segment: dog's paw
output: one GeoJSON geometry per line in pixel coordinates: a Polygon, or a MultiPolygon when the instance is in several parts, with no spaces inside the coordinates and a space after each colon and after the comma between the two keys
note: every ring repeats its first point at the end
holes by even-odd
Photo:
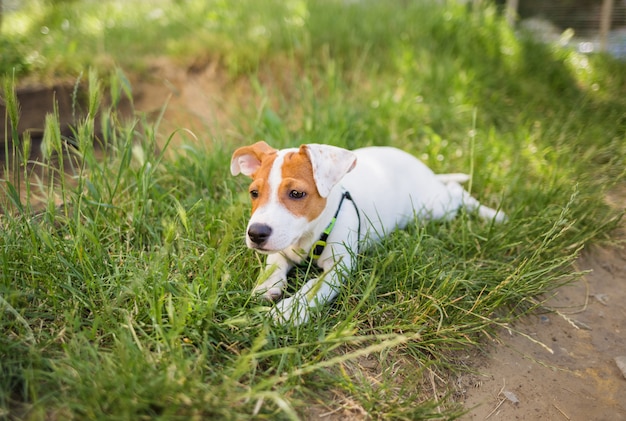
{"type": "Polygon", "coordinates": [[[265,299],[269,301],[275,301],[279,300],[282,296],[282,290],[279,288],[273,287],[263,292],[262,297],[265,299]]]}
{"type": "Polygon", "coordinates": [[[272,287],[268,288],[260,286],[253,290],[253,295],[268,301],[276,301],[281,298],[282,294],[282,289],[277,287],[272,287]]]}
{"type": "Polygon", "coordinates": [[[276,301],[280,299],[283,294],[283,290],[286,286],[287,283],[285,278],[279,277],[274,277],[267,279],[261,283],[257,284],[252,293],[253,295],[269,301],[276,301]]]}
{"type": "Polygon", "coordinates": [[[306,299],[306,297],[296,296],[290,297],[278,302],[274,308],[269,312],[274,322],[282,324],[289,324],[296,326],[307,323],[310,317],[310,308],[306,299]]]}

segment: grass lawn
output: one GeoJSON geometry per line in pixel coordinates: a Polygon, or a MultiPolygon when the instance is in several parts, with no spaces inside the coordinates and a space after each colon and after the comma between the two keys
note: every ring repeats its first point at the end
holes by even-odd
{"type": "MultiPolygon", "coordinates": [[[[0,414],[11,419],[297,419],[327,413],[386,419],[454,419],[465,409],[454,400],[453,375],[469,363],[460,357],[524,313],[541,305],[542,297],[578,276],[571,264],[586,244],[608,240],[621,215],[603,203],[607,190],[624,183],[626,148],[626,65],[603,55],[586,56],[516,34],[489,3],[477,9],[454,2],[310,1],[83,1],[49,3],[37,0],[3,17],[0,54],[7,139],[0,189],[0,414]],[[273,325],[267,318],[268,304],[250,298],[263,258],[244,247],[243,234],[249,211],[245,179],[229,176],[230,155],[236,147],[262,139],[276,147],[314,142],[353,148],[370,145],[393,145],[415,154],[437,172],[469,172],[473,177],[468,189],[487,206],[501,206],[511,219],[504,225],[492,225],[465,214],[447,223],[416,223],[363,255],[334,305],[321,310],[312,323],[297,328],[273,325]],[[157,121],[138,115],[130,121],[118,113],[118,102],[133,95],[124,74],[146,75],[148,59],[164,55],[184,67],[200,60],[218,60],[229,81],[242,81],[250,87],[250,102],[228,117],[234,129],[195,133],[183,146],[171,147],[171,139],[185,135],[182,130],[160,138],[157,121]],[[14,94],[16,85],[30,80],[77,79],[84,81],[87,113],[76,123],[71,141],[63,138],[57,117],[47,116],[41,162],[27,163],[32,142],[14,131],[20,112],[14,94]],[[289,84],[267,83],[267,75],[288,78],[289,84]],[[34,199],[44,203],[41,212],[33,210],[34,199]]],[[[305,272],[293,274],[294,286],[304,281],[305,272]]]]}

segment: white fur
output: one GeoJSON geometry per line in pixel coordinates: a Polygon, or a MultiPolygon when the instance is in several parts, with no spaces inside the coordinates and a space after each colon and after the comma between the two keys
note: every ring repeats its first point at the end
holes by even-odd
{"type": "MultiPolygon", "coordinates": [[[[482,205],[457,183],[469,179],[465,174],[436,175],[418,159],[407,153],[391,147],[370,147],[351,151],[327,145],[307,145],[307,152],[313,164],[315,182],[321,195],[327,197],[327,207],[314,221],[293,215],[274,197],[252,215],[249,225],[260,222],[271,226],[272,234],[265,248],[282,251],[268,254],[265,268],[254,291],[271,300],[279,299],[287,283],[287,274],[294,265],[302,262],[335,213],[344,191],[349,191],[359,210],[361,232],[357,232],[359,228],[359,218],[353,204],[345,200],[323,252],[317,263],[323,270],[321,277],[310,280],[292,296],[279,301],[271,312],[275,320],[283,322],[288,321],[295,325],[305,323],[310,319],[313,309],[327,303],[336,297],[344,276],[348,275],[354,264],[354,259],[358,251],[376,242],[394,230],[405,228],[413,218],[443,220],[454,218],[460,206],[476,212],[480,218],[500,222],[506,219],[503,213],[482,205]]],[[[287,151],[280,151],[268,178],[273,190],[280,180],[282,158],[287,151]]],[[[255,247],[248,237],[248,247],[255,247]]]]}
{"type": "Polygon", "coordinates": [[[314,178],[319,194],[323,197],[327,197],[333,188],[344,176],[344,175],[352,170],[356,164],[355,155],[354,153],[345,149],[329,145],[311,144],[307,146],[307,153],[312,164],[314,178]]]}

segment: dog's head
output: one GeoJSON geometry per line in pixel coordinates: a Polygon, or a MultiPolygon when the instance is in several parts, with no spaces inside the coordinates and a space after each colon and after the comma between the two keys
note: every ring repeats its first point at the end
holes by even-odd
{"type": "Polygon", "coordinates": [[[301,237],[309,232],[311,223],[318,218],[326,207],[328,197],[333,187],[356,165],[356,156],[350,151],[330,145],[309,144],[292,149],[276,150],[261,140],[251,146],[241,147],[234,152],[231,162],[231,173],[236,176],[240,173],[253,178],[249,190],[252,203],[252,215],[247,228],[246,242],[249,247],[268,253],[277,252],[297,243],[301,237]]]}

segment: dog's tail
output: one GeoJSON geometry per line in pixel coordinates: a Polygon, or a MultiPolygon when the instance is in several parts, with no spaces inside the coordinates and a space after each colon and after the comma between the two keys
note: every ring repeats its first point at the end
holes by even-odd
{"type": "Polygon", "coordinates": [[[446,174],[436,174],[437,179],[445,184],[453,183],[453,182],[461,184],[466,182],[470,180],[470,176],[468,174],[460,173],[450,173],[446,174]]]}

